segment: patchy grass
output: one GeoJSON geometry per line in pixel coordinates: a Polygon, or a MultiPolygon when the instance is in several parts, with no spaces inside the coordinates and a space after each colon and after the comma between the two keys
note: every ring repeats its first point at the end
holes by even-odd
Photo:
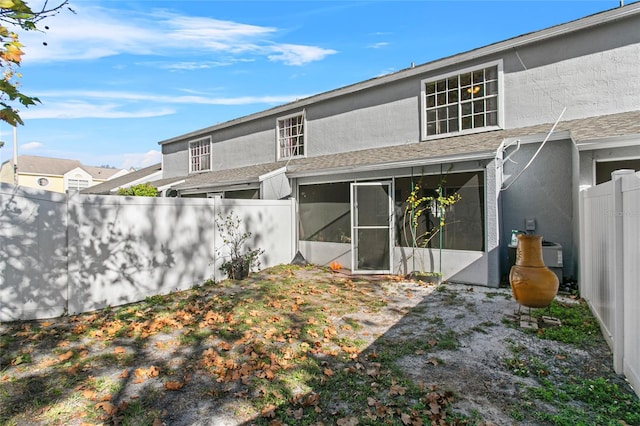
{"type": "MultiPolygon", "coordinates": [[[[399,349],[407,350],[405,346],[390,345],[388,351],[362,353],[368,346],[363,324],[348,315],[359,312],[375,315],[387,304],[373,290],[377,284],[335,276],[322,269],[278,266],[239,282],[206,283],[189,291],[149,297],[139,303],[55,320],[15,323],[4,326],[0,342],[2,353],[0,360],[0,424],[120,424],[153,425],[163,421],[170,423],[175,410],[187,409],[207,400],[234,405],[229,413],[257,424],[311,424],[322,422],[351,424],[356,420],[362,424],[424,424],[446,418],[453,395],[435,388],[426,389],[411,382],[394,363],[399,349]]],[[[455,336],[442,331],[441,339],[434,343],[417,343],[408,350],[428,350],[437,343],[445,348],[454,347],[455,336]]]]}
{"type": "MultiPolygon", "coordinates": [[[[440,368],[456,368],[455,353],[463,357],[471,336],[487,339],[499,324],[494,321],[477,321],[463,330],[452,327],[475,315],[463,294],[443,284],[433,287],[435,296],[446,310],[463,310],[452,316],[441,310],[436,313],[416,300],[415,308],[394,311],[394,320],[407,320],[421,329],[400,327],[393,332],[370,331],[383,315],[391,315],[384,287],[394,287],[395,276],[382,280],[352,279],[322,268],[279,265],[241,281],[207,282],[193,290],[146,298],[140,303],[47,321],[18,322],[0,325],[0,425],[79,425],[102,424],[144,425],[197,423],[214,412],[221,422],[263,425],[380,425],[487,425],[477,409],[464,413],[453,411],[454,401],[465,396],[411,377],[399,359],[424,371],[423,379],[440,368]]],[[[513,421],[555,425],[574,424],[639,424],[640,410],[637,398],[606,377],[578,375],[565,361],[566,353],[538,354],[517,339],[508,347],[509,355],[498,361],[502,380],[504,371],[538,385],[523,388],[520,404],[507,407],[513,421]]],[[[562,330],[549,327],[538,332],[518,331],[528,343],[539,338],[588,347],[602,335],[584,304],[553,305],[551,312],[563,322],[562,330]]],[[[411,298],[416,287],[403,288],[392,297],[411,298]]],[[[485,303],[490,303],[502,293],[488,293],[485,303]]],[[[548,315],[544,310],[533,315],[548,315]]]]}
{"type": "MultiPolygon", "coordinates": [[[[519,421],[529,417],[542,424],[561,425],[630,425],[640,424],[640,402],[627,388],[623,390],[609,378],[595,376],[591,367],[585,365],[583,371],[574,371],[561,365],[567,362],[571,355],[560,352],[551,357],[559,364],[555,369],[545,363],[537,356],[531,354],[530,348],[515,344],[510,344],[511,356],[505,358],[503,362],[508,369],[517,376],[534,378],[539,385],[527,387],[523,395],[526,403],[513,409],[510,417],[519,421]],[[547,408],[553,406],[552,411],[547,408]]],[[[538,319],[545,315],[560,319],[562,325],[545,327],[535,330],[523,330],[524,333],[531,334],[541,339],[550,340],[581,348],[588,348],[598,344],[603,345],[603,340],[598,323],[583,300],[568,302],[560,302],[554,299],[550,309],[531,310],[531,316],[538,319]]]]}

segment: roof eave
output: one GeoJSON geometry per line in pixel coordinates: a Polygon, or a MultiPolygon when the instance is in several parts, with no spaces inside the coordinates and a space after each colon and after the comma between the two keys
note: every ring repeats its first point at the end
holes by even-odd
{"type": "Polygon", "coordinates": [[[355,173],[414,167],[422,166],[435,165],[443,163],[452,163],[493,159],[496,155],[497,149],[488,150],[462,154],[439,156],[416,158],[415,159],[373,164],[359,165],[338,167],[327,169],[296,172],[287,172],[287,177],[292,178],[301,178],[331,175],[346,173],[355,173]]]}
{"type": "Polygon", "coordinates": [[[274,115],[297,108],[302,108],[311,104],[346,95],[377,86],[404,79],[460,63],[492,55],[508,50],[552,38],[561,36],[632,15],[640,12],[640,2],[598,13],[566,23],[522,35],[475,49],[436,60],[423,64],[326,92],[314,95],[282,105],[211,126],[158,142],[159,146],[196,137],[218,130],[274,115]]]}

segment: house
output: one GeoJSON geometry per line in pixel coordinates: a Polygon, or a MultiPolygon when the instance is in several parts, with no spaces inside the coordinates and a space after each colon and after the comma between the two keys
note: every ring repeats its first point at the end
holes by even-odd
{"type": "Polygon", "coordinates": [[[105,167],[84,166],[79,160],[53,158],[27,155],[19,155],[16,163],[12,160],[4,162],[0,171],[0,182],[10,183],[33,188],[62,193],[72,190],[80,190],[127,174],[128,170],[105,167]]]}
{"type": "Polygon", "coordinates": [[[109,181],[81,190],[81,194],[110,195],[118,194],[118,190],[141,184],[149,183],[158,190],[159,195],[167,195],[167,191],[174,185],[181,183],[185,180],[178,177],[163,179],[161,163],[157,163],[150,166],[129,172],[128,174],[111,179],[109,181]]]}
{"type": "Polygon", "coordinates": [[[577,278],[579,225],[578,204],[580,190],[608,179],[612,170],[624,168],[640,169],[640,3],[633,3],[560,25],[530,33],[296,101],[161,141],[164,178],[182,178],[183,182],[172,186],[172,193],[181,197],[208,197],[274,199],[293,197],[298,205],[297,247],[307,261],[322,265],[336,260],[356,273],[405,273],[413,271],[441,271],[444,279],[497,287],[508,273],[513,260],[512,232],[517,230],[541,234],[553,250],[545,253],[545,259],[562,279],[577,278]],[[427,247],[414,249],[407,241],[407,198],[418,184],[421,196],[460,194],[461,199],[447,210],[445,226],[439,231],[440,219],[432,214],[422,215],[419,231],[439,230],[427,247]]]}

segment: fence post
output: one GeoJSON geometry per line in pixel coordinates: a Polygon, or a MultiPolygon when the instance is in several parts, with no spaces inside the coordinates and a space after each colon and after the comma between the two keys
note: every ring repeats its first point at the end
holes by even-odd
{"type": "Polygon", "coordinates": [[[290,257],[291,261],[296,256],[299,249],[297,230],[298,230],[297,221],[297,200],[294,198],[290,198],[290,209],[291,231],[291,251],[292,255],[290,257]]]}
{"type": "Polygon", "coordinates": [[[613,192],[612,197],[613,203],[613,211],[609,212],[612,217],[606,219],[612,221],[613,239],[613,253],[611,266],[613,280],[612,284],[614,288],[614,299],[613,303],[614,315],[613,363],[614,369],[617,374],[622,374],[624,366],[624,252],[623,202],[622,183],[622,176],[636,173],[632,170],[623,169],[612,172],[613,192]]]}
{"type": "Polygon", "coordinates": [[[67,237],[67,293],[66,312],[69,314],[74,314],[82,312],[84,307],[79,303],[78,297],[78,290],[80,286],[80,243],[79,231],[80,225],[79,221],[80,211],[80,195],[79,191],[70,191],[66,194],[67,202],[67,227],[66,231],[67,237]]]}
{"type": "Polygon", "coordinates": [[[586,207],[587,189],[579,191],[579,256],[580,262],[579,260],[578,280],[580,293],[583,298],[588,299],[587,294],[587,282],[588,278],[587,269],[587,243],[589,242],[587,237],[586,214],[587,212],[586,207]]]}

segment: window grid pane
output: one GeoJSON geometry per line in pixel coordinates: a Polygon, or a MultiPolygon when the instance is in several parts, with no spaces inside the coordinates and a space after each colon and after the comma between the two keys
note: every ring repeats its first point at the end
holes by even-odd
{"type": "Polygon", "coordinates": [[[190,155],[191,171],[196,172],[210,170],[211,168],[211,160],[210,143],[208,139],[204,139],[206,140],[201,140],[190,143],[190,155]]]}
{"type": "Polygon", "coordinates": [[[287,158],[304,155],[304,118],[302,114],[296,116],[278,120],[278,132],[279,154],[280,158],[287,158]]]}
{"type": "Polygon", "coordinates": [[[435,81],[425,83],[426,109],[425,120],[426,136],[450,133],[468,129],[474,129],[497,125],[498,109],[498,77],[497,66],[485,68],[435,81]]]}

